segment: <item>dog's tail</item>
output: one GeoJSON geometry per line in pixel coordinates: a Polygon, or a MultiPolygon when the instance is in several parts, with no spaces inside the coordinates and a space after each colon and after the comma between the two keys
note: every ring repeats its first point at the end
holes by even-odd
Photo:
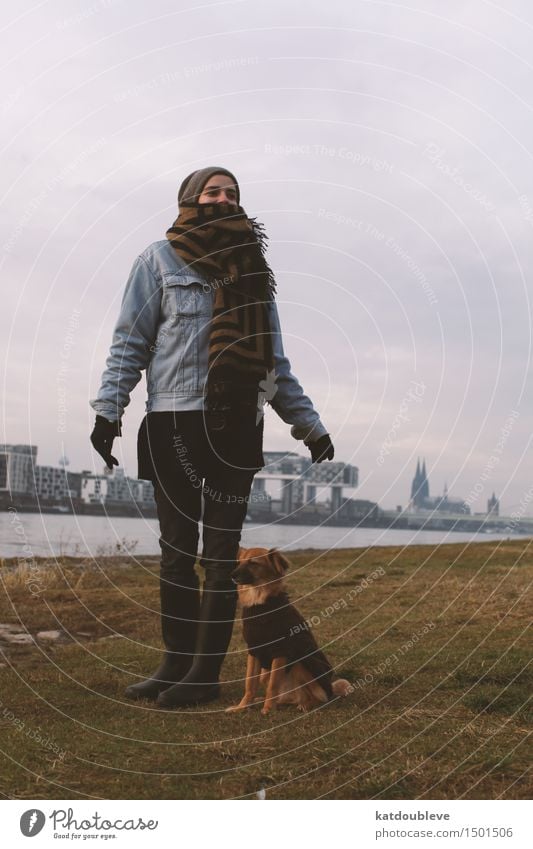
{"type": "Polygon", "coordinates": [[[332,689],[334,697],[345,697],[349,695],[354,692],[354,688],[352,684],[346,679],[339,679],[332,681],[332,689]]]}

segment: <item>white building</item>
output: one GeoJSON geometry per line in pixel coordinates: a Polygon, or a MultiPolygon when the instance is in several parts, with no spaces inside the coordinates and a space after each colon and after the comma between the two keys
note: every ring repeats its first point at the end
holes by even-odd
{"type": "Polygon", "coordinates": [[[84,471],[81,475],[81,498],[87,504],[117,502],[132,504],[134,503],[155,504],[152,483],[148,481],[133,479],[125,476],[123,469],[117,469],[112,473],[101,475],[97,475],[84,471]]]}
{"type": "Polygon", "coordinates": [[[33,469],[37,454],[37,446],[0,444],[0,492],[7,492],[19,494],[34,494],[33,469]]]}

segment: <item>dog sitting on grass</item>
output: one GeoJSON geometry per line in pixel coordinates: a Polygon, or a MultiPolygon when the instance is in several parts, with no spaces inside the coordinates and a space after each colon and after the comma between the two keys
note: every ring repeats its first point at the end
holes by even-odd
{"type": "Polygon", "coordinates": [[[355,688],[345,679],[333,680],[333,670],[327,658],[319,648],[309,627],[297,609],[291,604],[285,588],[284,579],[290,564],[277,549],[254,548],[248,549],[239,548],[238,556],[239,564],[232,574],[242,607],[243,633],[248,649],[245,692],[240,703],[227,709],[228,713],[241,710],[263,700],[257,696],[259,686],[264,686],[266,691],[262,712],[263,716],[280,705],[296,705],[298,710],[306,712],[339,696],[347,696],[355,688]]]}

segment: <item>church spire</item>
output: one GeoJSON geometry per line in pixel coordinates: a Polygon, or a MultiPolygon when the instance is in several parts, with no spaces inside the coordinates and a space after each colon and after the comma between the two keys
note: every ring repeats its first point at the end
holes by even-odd
{"type": "Polygon", "coordinates": [[[425,471],[425,459],[422,470],[420,464],[420,458],[418,458],[415,476],[412,481],[411,490],[411,502],[414,507],[422,506],[424,499],[430,494],[425,471]]]}

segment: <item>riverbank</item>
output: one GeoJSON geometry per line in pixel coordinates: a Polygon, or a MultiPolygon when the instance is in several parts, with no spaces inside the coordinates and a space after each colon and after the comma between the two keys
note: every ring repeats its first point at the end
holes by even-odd
{"type": "Polygon", "coordinates": [[[31,637],[19,644],[3,641],[0,720],[4,738],[0,790],[6,798],[252,798],[264,786],[267,798],[287,799],[336,798],[428,799],[465,798],[529,798],[527,748],[531,678],[528,674],[531,603],[526,594],[533,574],[533,550],[530,539],[466,544],[290,552],[289,592],[340,674],[356,686],[353,696],[303,716],[287,708],[265,719],[256,711],[225,715],[224,709],[242,696],[246,652],[238,623],[223,670],[224,685],[221,700],[201,708],[167,712],[123,699],[123,688],[152,670],[160,660],[158,557],[35,558],[19,569],[16,559],[1,561],[0,622],[31,637]],[[38,639],[37,633],[59,631],[58,638],[38,639]]]}
{"type": "MultiPolygon", "coordinates": [[[[333,527],[349,529],[416,530],[465,534],[485,533],[502,536],[518,535],[533,535],[533,522],[522,517],[520,521],[512,517],[479,514],[474,516],[450,514],[442,512],[422,513],[400,513],[383,510],[372,502],[363,502],[358,515],[347,515],[342,511],[331,513],[324,507],[301,507],[288,514],[270,508],[260,508],[253,504],[249,506],[246,521],[264,525],[281,525],[319,527],[333,527]]],[[[156,503],[139,502],[109,501],[102,503],[87,503],[80,499],[73,499],[68,502],[49,501],[21,495],[16,502],[0,494],[0,513],[22,516],[34,514],[50,516],[57,515],[77,520],[82,517],[126,518],[140,520],[157,519],[156,503]]]]}

